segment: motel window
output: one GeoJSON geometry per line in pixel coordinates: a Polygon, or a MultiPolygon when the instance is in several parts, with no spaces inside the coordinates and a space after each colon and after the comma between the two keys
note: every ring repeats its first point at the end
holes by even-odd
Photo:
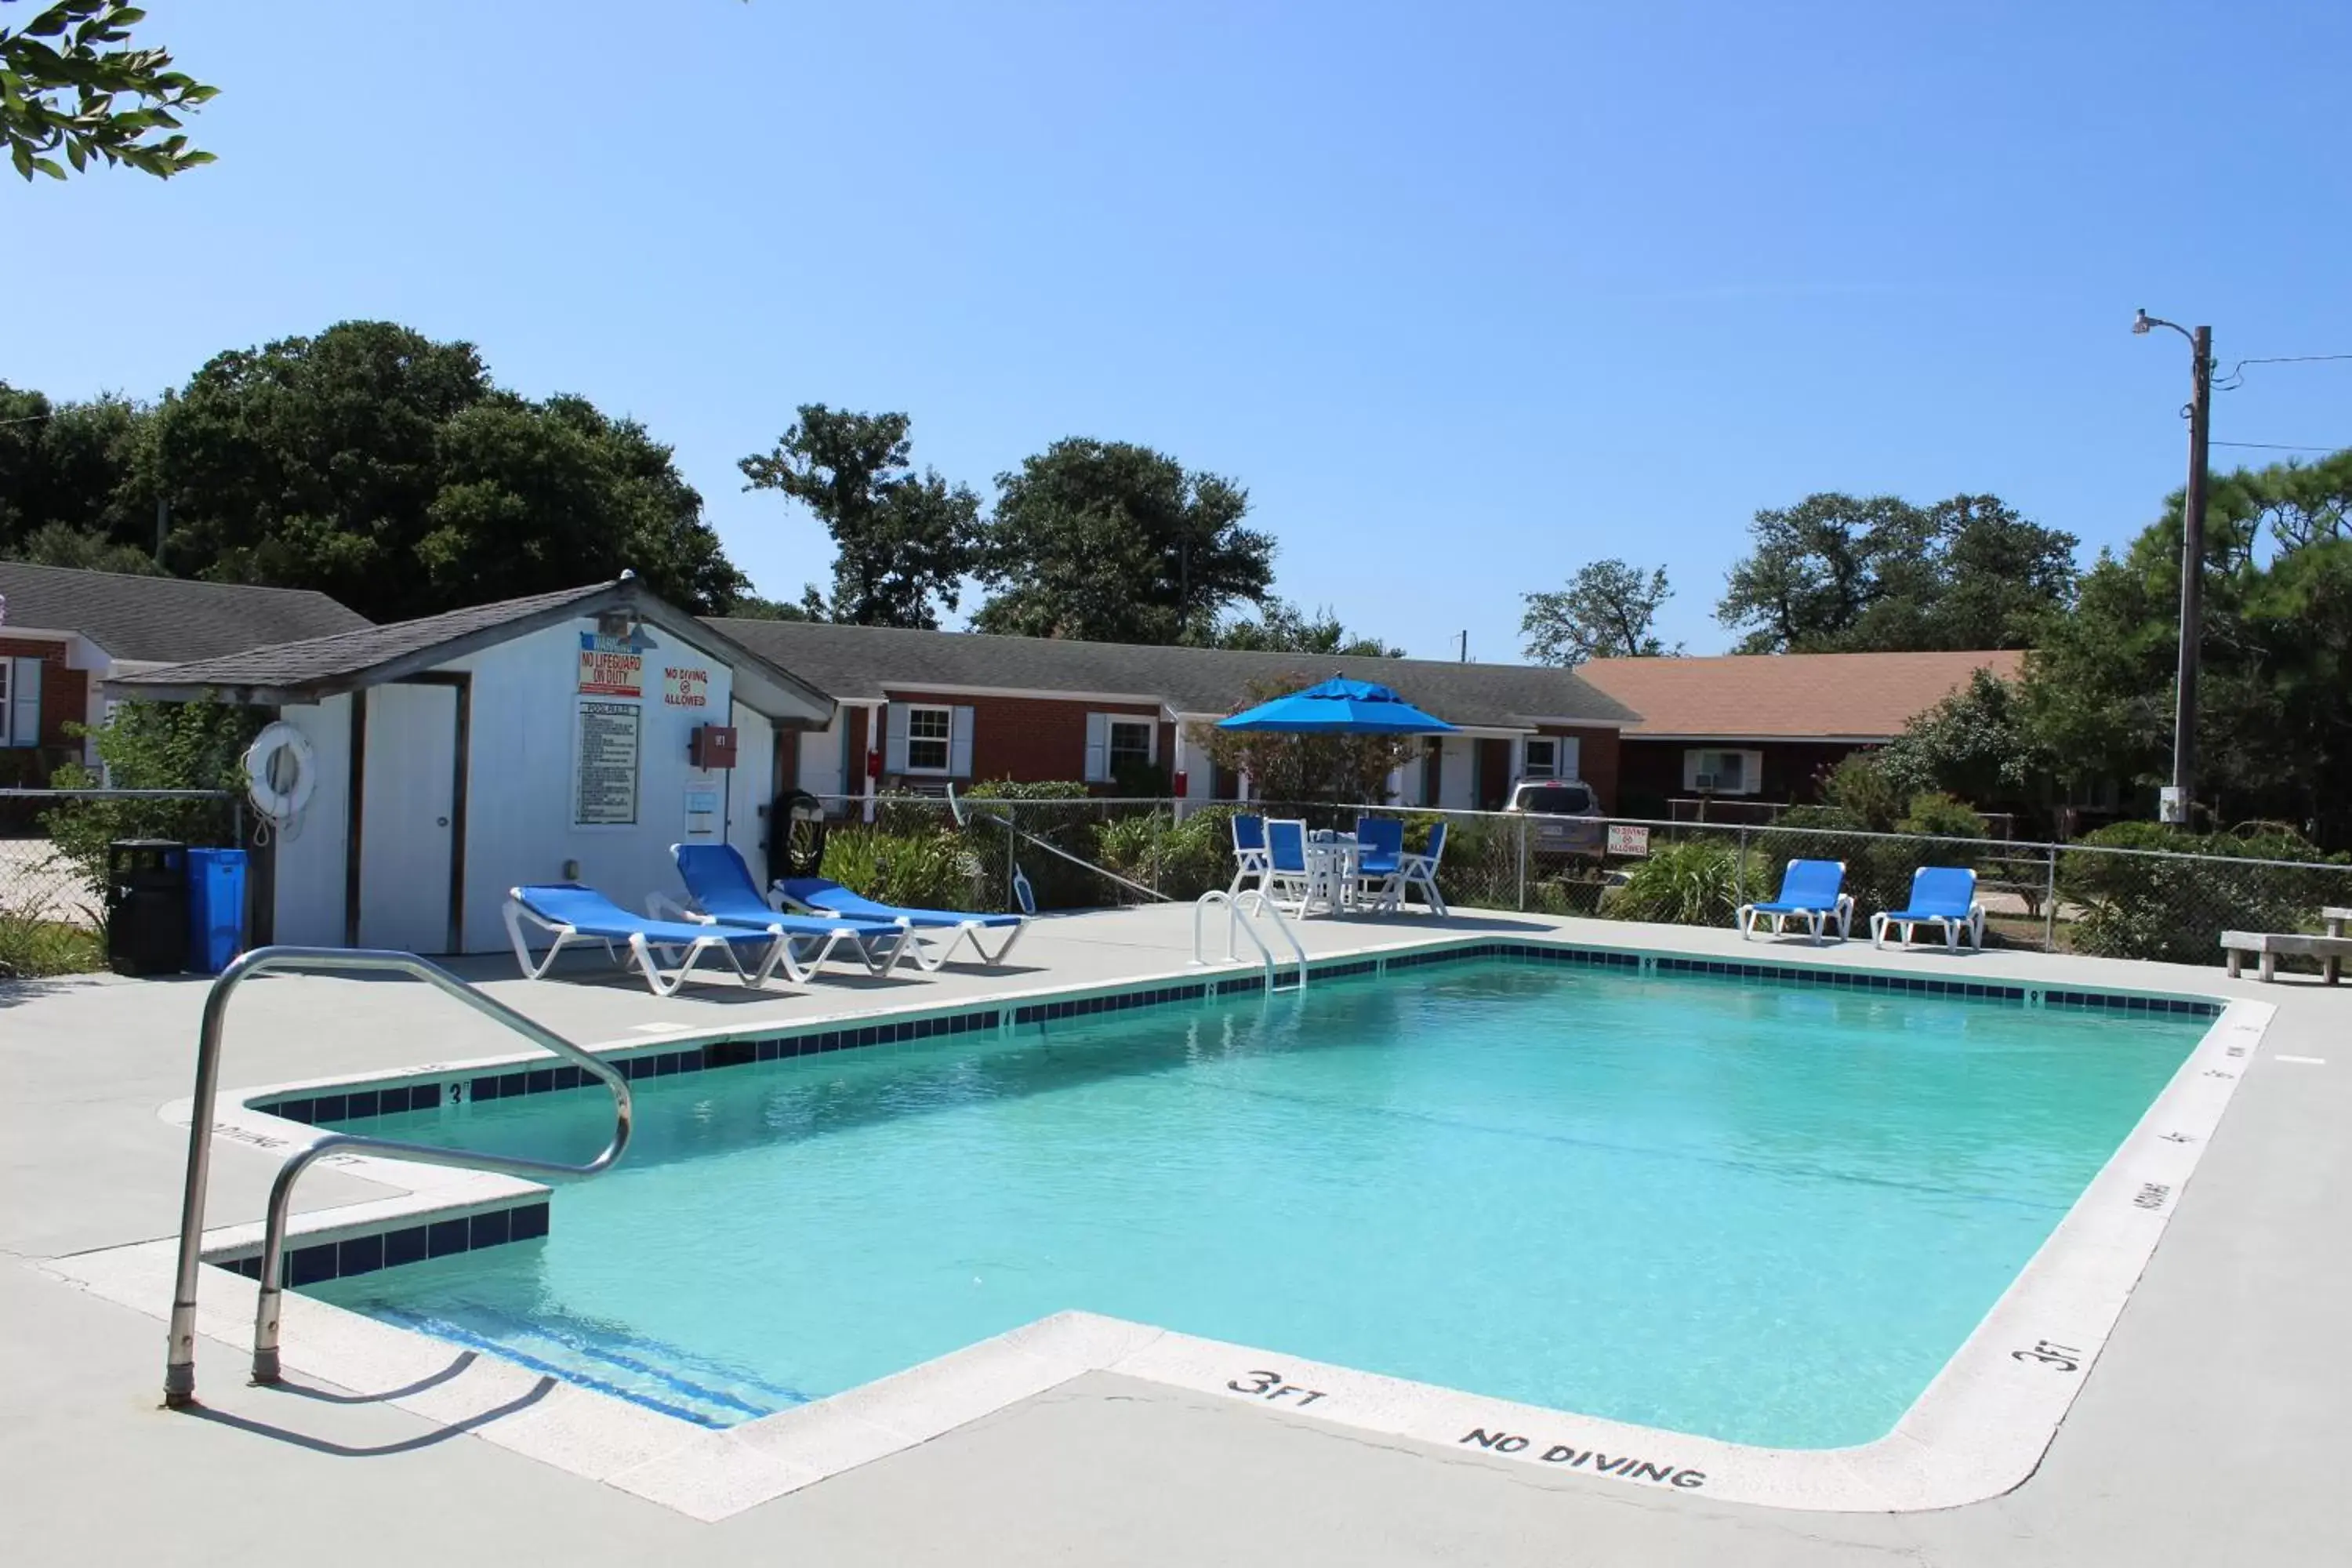
{"type": "Polygon", "coordinates": [[[946,707],[910,706],[908,710],[907,771],[945,773],[949,769],[951,726],[951,710],[946,707]]]}
{"type": "Polygon", "coordinates": [[[1557,776],[1557,743],[1551,738],[1537,737],[1525,741],[1523,777],[1533,779],[1548,779],[1557,776]]]}
{"type": "Polygon", "coordinates": [[[1112,783],[1120,768],[1150,765],[1157,761],[1157,722],[1149,719],[1097,712],[1087,715],[1084,782],[1112,783]]]}
{"type": "Polygon", "coordinates": [[[1122,766],[1150,765],[1153,758],[1156,726],[1147,721],[1113,721],[1108,727],[1108,757],[1114,778],[1122,766]]]}
{"type": "Polygon", "coordinates": [[[39,744],[41,716],[42,660],[27,658],[12,659],[0,657],[0,746],[32,747],[39,744]]]}
{"type": "Polygon", "coordinates": [[[968,706],[894,702],[887,705],[884,768],[887,773],[968,778],[971,774],[974,710],[968,706]]]}
{"type": "Polygon", "coordinates": [[[1752,795],[1761,792],[1762,752],[1751,750],[1693,750],[1685,752],[1684,784],[1686,790],[1711,795],[1752,795]]]}

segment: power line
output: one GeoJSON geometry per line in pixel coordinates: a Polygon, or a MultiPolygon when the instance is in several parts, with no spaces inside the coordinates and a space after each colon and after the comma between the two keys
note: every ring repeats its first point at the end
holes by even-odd
{"type": "Polygon", "coordinates": [[[2350,443],[2336,446],[2315,446],[2215,440],[2209,443],[2214,446],[2242,448],[2305,452],[2334,452],[2344,450],[2350,443]]]}
{"type": "Polygon", "coordinates": [[[2326,353],[2249,358],[2236,362],[2224,378],[2216,384],[2216,390],[2233,390],[2242,384],[2242,370],[2246,365],[2352,361],[2352,353],[2326,353]]]}

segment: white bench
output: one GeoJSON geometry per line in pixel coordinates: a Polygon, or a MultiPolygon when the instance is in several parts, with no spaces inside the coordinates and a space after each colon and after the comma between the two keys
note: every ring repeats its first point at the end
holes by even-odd
{"type": "MultiPolygon", "coordinates": [[[[2251,952],[2259,956],[2259,978],[2264,982],[2274,981],[2279,955],[2316,957],[2321,960],[2324,984],[2337,984],[2342,960],[2352,955],[2352,939],[2339,934],[2323,935],[2223,931],[2220,942],[2226,952],[2227,973],[2233,979],[2242,975],[2243,956],[2251,952]]],[[[2340,934],[2343,921],[2329,918],[2330,928],[2340,934]]],[[[2352,918],[2352,911],[2330,910],[2328,916],[2345,915],[2352,918]]]]}

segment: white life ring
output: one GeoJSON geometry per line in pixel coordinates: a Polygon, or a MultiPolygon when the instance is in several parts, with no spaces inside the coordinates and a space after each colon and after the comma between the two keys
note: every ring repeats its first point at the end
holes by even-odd
{"type": "Polygon", "coordinates": [[[266,725],[242,760],[248,780],[248,795],[258,814],[281,829],[296,818],[310,799],[318,782],[315,750],[306,734],[283,721],[266,725]]]}

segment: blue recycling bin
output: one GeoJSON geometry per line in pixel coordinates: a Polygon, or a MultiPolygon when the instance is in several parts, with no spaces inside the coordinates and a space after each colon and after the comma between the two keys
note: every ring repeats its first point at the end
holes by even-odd
{"type": "Polygon", "coordinates": [[[191,972],[217,974],[244,950],[247,852],[239,848],[200,848],[187,850],[189,931],[188,967],[191,972]]]}

